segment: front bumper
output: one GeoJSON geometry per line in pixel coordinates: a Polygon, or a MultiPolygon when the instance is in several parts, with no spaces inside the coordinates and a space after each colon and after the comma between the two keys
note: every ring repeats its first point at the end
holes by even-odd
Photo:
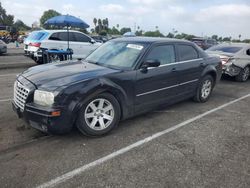
{"type": "Polygon", "coordinates": [[[69,132],[73,126],[73,124],[70,117],[63,109],[63,107],[55,108],[48,107],[44,107],[31,103],[26,104],[24,111],[22,112],[19,107],[17,107],[13,100],[12,105],[12,107],[18,116],[20,118],[24,119],[30,126],[43,132],[54,134],[61,134],[69,132]],[[54,116],[53,117],[52,112],[56,112],[60,111],[60,115],[58,116],[54,116]]]}
{"type": "Polygon", "coordinates": [[[223,66],[222,73],[228,75],[232,77],[236,76],[240,73],[241,69],[241,68],[236,66],[233,64],[232,64],[228,66],[223,66]]]}

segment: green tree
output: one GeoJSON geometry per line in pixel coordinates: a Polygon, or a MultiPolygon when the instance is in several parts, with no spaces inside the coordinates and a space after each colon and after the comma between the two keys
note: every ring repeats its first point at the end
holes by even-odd
{"type": "Polygon", "coordinates": [[[123,27],[125,28],[121,28],[120,33],[122,35],[128,32],[131,32],[131,28],[129,28],[123,27]]]}
{"type": "Polygon", "coordinates": [[[165,37],[170,38],[174,38],[174,34],[170,32],[169,32],[167,36],[165,37]]]}
{"type": "Polygon", "coordinates": [[[101,30],[103,31],[100,31],[99,35],[106,36],[107,35],[107,31],[105,30],[101,30]]]}
{"type": "Polygon", "coordinates": [[[7,14],[5,9],[2,7],[1,2],[0,3],[0,25],[8,26],[12,26],[14,22],[14,16],[12,15],[7,14]]]}
{"type": "Polygon", "coordinates": [[[119,30],[115,27],[113,25],[112,29],[109,30],[109,33],[113,35],[119,35],[120,34],[119,30]]]}
{"type": "Polygon", "coordinates": [[[142,36],[143,35],[143,31],[141,30],[137,30],[135,33],[136,36],[142,36]]]}
{"type": "Polygon", "coordinates": [[[13,27],[15,27],[17,31],[24,31],[32,29],[30,28],[32,27],[30,27],[25,24],[24,23],[23,21],[19,20],[17,20],[13,25],[13,27]]]}
{"type": "Polygon", "coordinates": [[[241,42],[247,43],[250,43],[250,39],[246,39],[241,42]]]}
{"type": "Polygon", "coordinates": [[[44,23],[49,19],[53,17],[61,15],[60,13],[52,9],[48,9],[50,10],[44,11],[44,12],[40,19],[40,23],[41,27],[44,27],[44,23]]]}
{"type": "Polygon", "coordinates": [[[155,31],[148,31],[144,33],[144,36],[151,37],[163,37],[165,36],[161,33],[160,32],[159,30],[155,31]]]}
{"type": "Polygon", "coordinates": [[[231,41],[231,37],[224,37],[222,40],[226,42],[231,41]]]}
{"type": "Polygon", "coordinates": [[[212,37],[211,38],[217,41],[218,39],[218,35],[212,35],[212,37]]]}

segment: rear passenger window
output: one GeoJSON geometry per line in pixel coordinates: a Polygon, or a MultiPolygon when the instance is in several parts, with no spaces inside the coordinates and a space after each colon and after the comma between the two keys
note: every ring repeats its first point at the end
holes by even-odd
{"type": "Polygon", "coordinates": [[[58,36],[58,33],[56,33],[52,34],[49,38],[49,40],[60,40],[58,36]]]}
{"type": "Polygon", "coordinates": [[[69,32],[69,34],[66,32],[58,32],[53,34],[52,34],[49,39],[50,40],[65,41],[69,41],[67,40],[72,41],[76,40],[74,38],[74,37],[73,33],[69,32]]]}
{"type": "Polygon", "coordinates": [[[89,37],[85,36],[84,34],[78,33],[74,33],[76,43],[77,42],[90,42],[91,41],[89,37]]]}
{"type": "Polygon", "coordinates": [[[193,47],[189,45],[178,45],[178,49],[179,59],[181,61],[185,61],[189,60],[196,59],[198,58],[198,54],[194,47],[193,47]]]}
{"type": "Polygon", "coordinates": [[[160,61],[161,65],[167,64],[175,62],[175,53],[174,46],[172,45],[164,45],[160,46],[154,47],[152,51],[148,54],[147,59],[148,60],[156,60],[160,61]]]}

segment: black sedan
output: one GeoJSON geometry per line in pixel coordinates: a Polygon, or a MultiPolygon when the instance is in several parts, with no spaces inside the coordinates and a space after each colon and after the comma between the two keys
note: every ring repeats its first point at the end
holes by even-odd
{"type": "Polygon", "coordinates": [[[156,38],[130,37],[112,40],[102,45],[84,60],[70,63],[56,63],[38,66],[31,68],[19,75],[15,83],[14,92],[13,108],[17,113],[19,117],[23,117],[31,126],[42,131],[52,133],[64,133],[70,131],[75,124],[84,135],[97,136],[107,133],[117,126],[120,121],[139,114],[144,113],[162,104],[172,104],[182,100],[192,98],[196,101],[201,102],[207,102],[216,83],[221,77],[222,66],[219,58],[215,57],[210,57],[193,43],[187,41],[156,38]]]}

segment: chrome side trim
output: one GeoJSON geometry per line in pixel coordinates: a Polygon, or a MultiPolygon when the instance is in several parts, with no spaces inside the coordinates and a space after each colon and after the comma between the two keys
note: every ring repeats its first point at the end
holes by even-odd
{"type": "Polygon", "coordinates": [[[137,96],[135,97],[137,97],[153,93],[160,91],[169,89],[180,86],[195,82],[196,82],[200,79],[195,79],[193,80],[192,80],[178,84],[167,87],[162,88],[155,90],[154,90],[147,92],[135,95],[137,96]]]}
{"type": "MultiPolygon", "coordinates": [[[[174,65],[187,63],[197,61],[203,60],[205,58],[197,58],[199,59],[194,59],[185,61],[181,61],[167,64],[161,65],[159,67],[162,67],[174,65]]],[[[147,69],[151,69],[158,68],[158,67],[150,67],[147,69]]]]}

